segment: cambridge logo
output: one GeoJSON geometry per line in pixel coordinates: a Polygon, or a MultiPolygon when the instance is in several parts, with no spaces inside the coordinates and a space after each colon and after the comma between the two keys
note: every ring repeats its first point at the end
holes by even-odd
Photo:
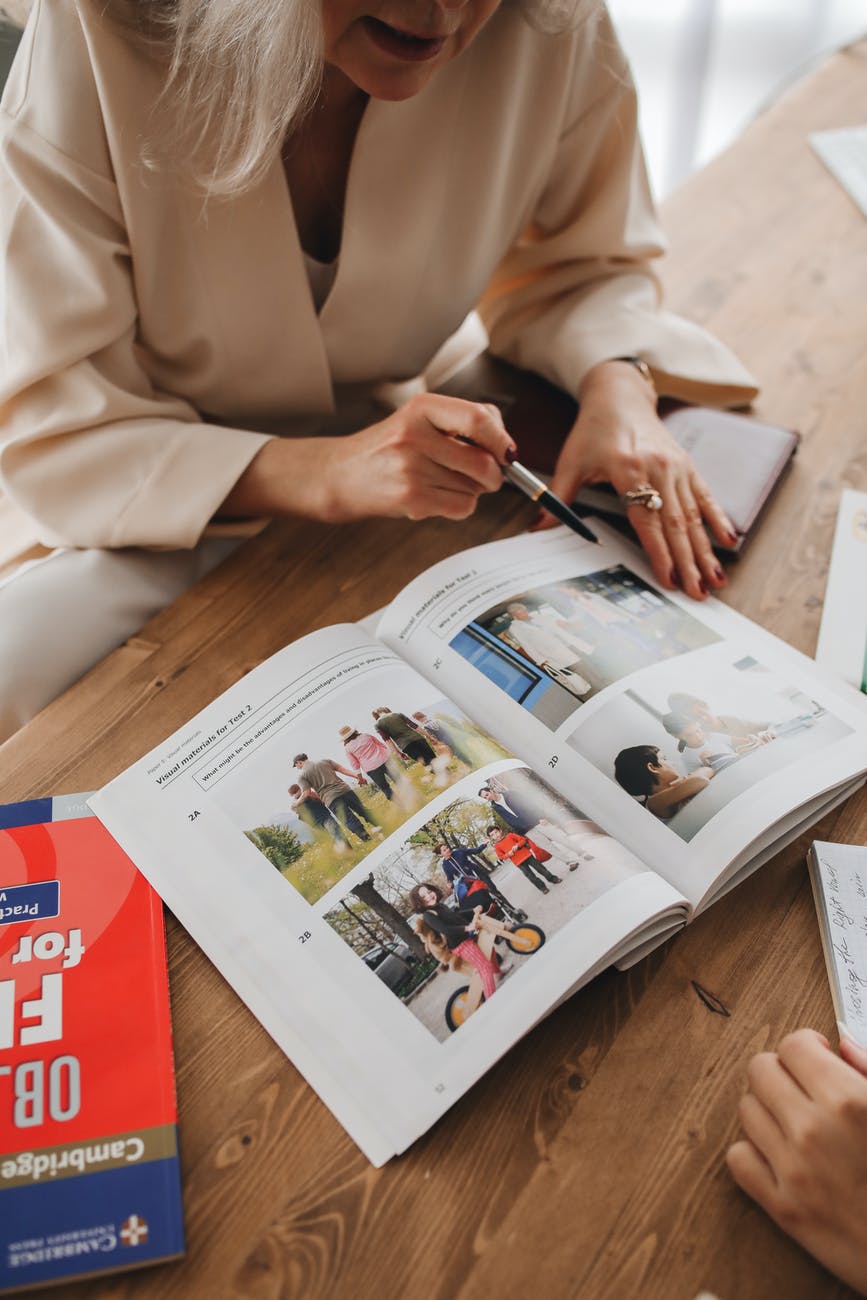
{"type": "Polygon", "coordinates": [[[122,1223],[119,1234],[122,1246],[137,1246],[146,1242],[148,1235],[148,1226],[146,1221],[138,1215],[133,1214],[122,1223]]]}

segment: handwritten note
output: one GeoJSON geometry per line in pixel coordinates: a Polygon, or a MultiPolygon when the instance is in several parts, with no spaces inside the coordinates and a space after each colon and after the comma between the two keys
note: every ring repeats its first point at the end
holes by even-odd
{"type": "Polygon", "coordinates": [[[837,1017],[857,1042],[867,1047],[867,846],[814,842],[809,858],[818,914],[823,933],[823,944],[837,1017]]]}

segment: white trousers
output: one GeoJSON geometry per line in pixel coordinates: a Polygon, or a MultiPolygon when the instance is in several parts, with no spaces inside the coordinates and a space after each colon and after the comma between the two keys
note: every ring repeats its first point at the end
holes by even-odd
{"type": "Polygon", "coordinates": [[[118,550],[60,550],[20,568],[0,582],[0,743],[25,723],[234,550],[243,539],[218,537],[203,540],[195,549],[174,551],[118,550]]]}

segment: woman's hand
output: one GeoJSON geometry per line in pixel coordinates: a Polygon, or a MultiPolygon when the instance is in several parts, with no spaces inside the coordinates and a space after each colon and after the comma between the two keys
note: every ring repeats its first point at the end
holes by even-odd
{"type": "Polygon", "coordinates": [[[628,362],[602,362],[587,373],[580,391],[580,414],[561,452],[551,486],[553,492],[569,503],[583,484],[609,482],[619,494],[649,484],[659,492],[664,505],[658,513],[639,505],[628,508],[628,517],[649,557],[656,579],[665,588],[679,587],[694,599],[704,599],[710,589],[724,587],[727,578],[713,552],[702,521],[706,520],[718,542],[731,544],[736,538],[731,524],[701,478],[687,453],[679,446],[656,415],[656,396],[642,374],[628,362]]]}
{"type": "Polygon", "coordinates": [[[436,515],[457,520],[471,516],[482,493],[497,490],[504,482],[501,468],[514,445],[495,407],[425,392],[414,397],[384,420],[353,435],[331,438],[273,439],[263,446],[223,503],[221,515],[302,515],[334,524],[375,516],[421,519],[436,515]]]}
{"type": "Polygon", "coordinates": [[[740,1104],[740,1118],[746,1137],[729,1148],[726,1161],[737,1183],[766,1210],[778,1225],[826,1267],[858,1291],[867,1295],[867,1079],[867,1052],[843,1038],[839,1058],[830,1050],[826,1039],[810,1029],[801,1029],[785,1038],[777,1051],[755,1055],[748,1068],[749,1089],[740,1104]]]}

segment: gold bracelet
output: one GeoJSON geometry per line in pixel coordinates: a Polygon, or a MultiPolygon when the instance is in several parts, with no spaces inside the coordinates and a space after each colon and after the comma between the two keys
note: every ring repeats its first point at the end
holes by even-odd
{"type": "Polygon", "coordinates": [[[635,356],[621,356],[612,359],[612,360],[629,364],[636,368],[654,391],[656,392],[655,384],[651,370],[646,361],[639,357],[635,356]]]}

